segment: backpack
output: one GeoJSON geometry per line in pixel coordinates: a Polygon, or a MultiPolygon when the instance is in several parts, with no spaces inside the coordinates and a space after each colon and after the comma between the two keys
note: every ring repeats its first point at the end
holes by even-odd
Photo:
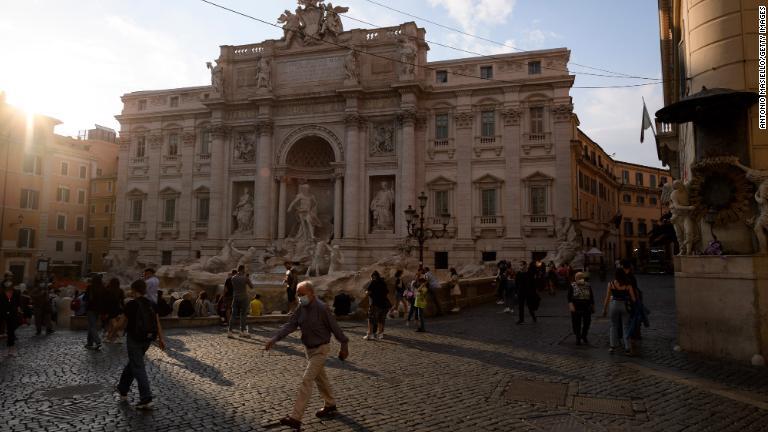
{"type": "Polygon", "coordinates": [[[157,317],[150,301],[144,297],[140,297],[134,300],[137,305],[136,317],[132,334],[133,338],[134,339],[141,342],[152,342],[157,338],[158,334],[157,317]]]}
{"type": "Polygon", "coordinates": [[[80,297],[76,297],[71,301],[70,306],[70,310],[74,312],[76,312],[80,309],[81,305],[81,301],[80,297]]]}

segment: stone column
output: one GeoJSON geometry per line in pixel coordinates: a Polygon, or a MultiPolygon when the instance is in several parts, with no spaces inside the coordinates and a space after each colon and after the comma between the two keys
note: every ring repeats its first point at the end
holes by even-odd
{"type": "Polygon", "coordinates": [[[270,236],[270,228],[271,220],[270,215],[272,172],[271,173],[272,143],[273,122],[268,119],[264,119],[257,122],[258,132],[259,136],[257,148],[257,170],[255,202],[255,231],[257,240],[267,242],[270,236]]]}
{"type": "Polygon", "coordinates": [[[210,130],[211,142],[210,188],[209,215],[209,220],[214,222],[209,224],[208,229],[208,238],[218,240],[226,237],[225,229],[228,224],[225,222],[229,219],[228,211],[229,205],[225,202],[226,192],[226,181],[228,177],[225,172],[226,168],[225,158],[227,153],[225,148],[226,142],[227,130],[222,124],[212,126],[210,130]]]}
{"type": "MultiPolygon", "coordinates": [[[[551,112],[553,129],[552,138],[552,145],[555,156],[555,173],[571,173],[571,147],[572,133],[572,111],[573,107],[570,103],[554,105],[551,112]]],[[[572,216],[572,179],[571,175],[558,176],[555,182],[553,194],[553,212],[556,218],[572,216]]]]}
{"type": "Polygon", "coordinates": [[[348,183],[344,190],[344,194],[343,237],[347,239],[354,239],[359,238],[360,232],[360,214],[361,198],[360,191],[362,187],[354,184],[360,176],[361,160],[361,150],[359,140],[359,129],[361,118],[357,113],[349,113],[345,119],[346,124],[345,163],[345,179],[348,183]]]}
{"type": "Polygon", "coordinates": [[[523,214],[527,213],[528,205],[525,201],[526,193],[521,193],[520,164],[520,142],[521,137],[520,128],[521,111],[517,108],[509,107],[501,111],[504,129],[502,137],[506,162],[505,188],[506,192],[503,200],[505,224],[505,238],[520,238],[522,234],[521,227],[523,214]]]}
{"type": "MultiPolygon", "coordinates": [[[[397,192],[399,197],[399,206],[396,211],[401,212],[411,206],[416,210],[417,206],[415,198],[417,194],[416,187],[416,156],[415,125],[416,115],[414,110],[406,109],[400,112],[399,118],[402,130],[402,155],[400,158],[400,191],[397,192]]],[[[406,236],[405,227],[402,223],[397,225],[396,232],[398,236],[406,236]]]]}
{"type": "Polygon", "coordinates": [[[278,204],[278,233],[277,235],[278,239],[285,239],[286,219],[286,211],[287,207],[286,196],[286,182],[284,177],[281,177],[277,180],[279,181],[278,204]]]}
{"type": "Polygon", "coordinates": [[[334,220],[333,233],[334,239],[340,239],[342,236],[342,221],[343,201],[342,178],[340,174],[335,175],[334,192],[334,220]]]}
{"type": "Polygon", "coordinates": [[[474,145],[473,126],[475,117],[472,111],[461,111],[454,114],[456,151],[455,155],[457,172],[464,175],[457,175],[457,180],[454,207],[456,213],[457,235],[457,241],[472,241],[472,229],[474,222],[473,216],[476,211],[476,203],[473,199],[473,187],[471,175],[472,149],[474,145]]]}
{"type": "MultiPolygon", "coordinates": [[[[159,181],[150,181],[148,185],[143,217],[145,223],[146,233],[146,238],[152,241],[157,240],[157,233],[158,223],[162,217],[162,210],[159,206],[159,181]]],[[[160,130],[153,132],[149,137],[149,147],[148,154],[150,155],[148,165],[149,165],[148,178],[160,180],[160,167],[163,154],[163,143],[164,137],[160,130]]],[[[146,242],[143,246],[148,246],[146,242]]]]}

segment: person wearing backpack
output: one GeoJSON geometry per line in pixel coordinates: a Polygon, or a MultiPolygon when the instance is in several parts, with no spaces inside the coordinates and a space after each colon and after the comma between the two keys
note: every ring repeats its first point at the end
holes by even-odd
{"type": "Polygon", "coordinates": [[[135,408],[141,410],[147,410],[153,407],[153,400],[148,377],[145,367],[145,354],[152,342],[157,340],[157,345],[162,351],[166,348],[159,318],[155,312],[151,301],[145,296],[147,287],[144,280],[133,281],[129,295],[134,298],[126,304],[124,311],[127,319],[126,334],[126,343],[128,358],[128,362],[122,372],[117,389],[121,402],[126,402],[129,391],[134,379],[137,381],[140,399],[135,408]]]}

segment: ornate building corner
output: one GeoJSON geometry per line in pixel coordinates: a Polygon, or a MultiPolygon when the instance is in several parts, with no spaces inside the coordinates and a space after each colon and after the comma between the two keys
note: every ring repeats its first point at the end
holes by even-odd
{"type": "Polygon", "coordinates": [[[473,124],[474,118],[474,113],[470,112],[457,112],[454,116],[455,123],[457,129],[464,129],[471,128],[473,124]]]}
{"type": "Polygon", "coordinates": [[[573,104],[560,104],[553,107],[551,111],[555,122],[559,122],[570,121],[572,115],[573,109],[573,104]]]}

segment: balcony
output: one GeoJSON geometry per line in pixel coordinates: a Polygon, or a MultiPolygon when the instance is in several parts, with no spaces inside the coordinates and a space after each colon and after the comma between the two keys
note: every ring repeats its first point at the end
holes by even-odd
{"type": "Polygon", "coordinates": [[[437,139],[433,140],[433,148],[438,149],[446,149],[450,147],[450,140],[446,138],[442,138],[444,139],[437,139]]]}
{"type": "Polygon", "coordinates": [[[198,153],[196,156],[196,160],[198,161],[205,162],[210,161],[211,156],[210,153],[198,153]]]}
{"type": "Polygon", "coordinates": [[[181,160],[181,156],[177,154],[174,155],[163,155],[161,160],[165,163],[175,163],[181,160]]]}
{"type": "Polygon", "coordinates": [[[130,165],[137,166],[143,166],[148,164],[148,157],[144,156],[140,157],[134,157],[130,158],[130,165]]]}
{"type": "Polygon", "coordinates": [[[482,137],[478,137],[476,141],[478,145],[483,146],[491,146],[496,144],[496,143],[501,141],[499,136],[480,136],[482,137]]]}
{"type": "Polygon", "coordinates": [[[502,237],[504,234],[504,224],[502,215],[486,215],[482,216],[474,216],[473,221],[473,236],[478,239],[483,231],[493,231],[496,237],[502,237]]]}
{"type": "Polygon", "coordinates": [[[543,148],[546,154],[550,153],[552,148],[551,133],[549,132],[542,133],[524,133],[522,142],[521,147],[525,155],[530,154],[531,149],[536,148],[543,148]]]}
{"type": "Polygon", "coordinates": [[[208,225],[209,225],[208,221],[195,221],[193,225],[195,234],[196,233],[207,233],[208,231],[208,225]]]}
{"type": "Polygon", "coordinates": [[[533,143],[542,143],[548,140],[548,133],[525,133],[524,135],[525,141],[527,141],[533,143]]]}
{"type": "Polygon", "coordinates": [[[540,214],[526,214],[523,218],[523,231],[526,235],[530,235],[535,231],[546,231],[549,236],[554,235],[554,225],[555,219],[554,215],[540,214]]]}
{"type": "Polygon", "coordinates": [[[168,222],[167,220],[162,222],[158,222],[157,231],[158,237],[169,236],[172,238],[177,238],[179,234],[178,225],[177,221],[168,222]]]}
{"type": "Polygon", "coordinates": [[[441,138],[439,139],[433,139],[430,146],[427,150],[428,157],[431,159],[435,159],[436,155],[441,154],[446,154],[448,159],[452,159],[455,153],[455,147],[453,138],[441,138]]]}
{"type": "Polygon", "coordinates": [[[126,238],[132,236],[136,236],[140,239],[144,239],[146,235],[146,223],[142,221],[130,221],[125,223],[124,233],[126,238]]]}

